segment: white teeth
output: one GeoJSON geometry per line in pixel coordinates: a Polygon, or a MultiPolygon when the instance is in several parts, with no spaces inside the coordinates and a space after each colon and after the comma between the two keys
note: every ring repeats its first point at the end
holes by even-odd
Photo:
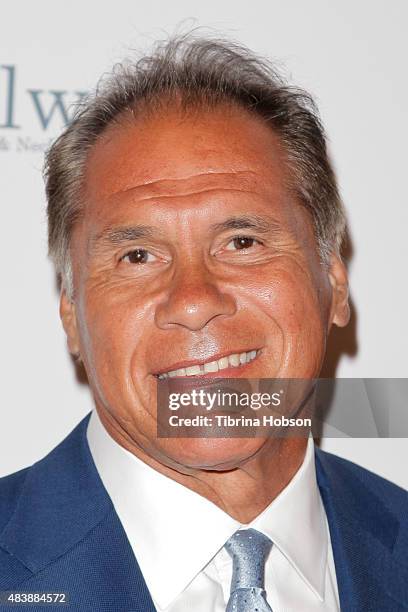
{"type": "Polygon", "coordinates": [[[240,355],[236,354],[233,354],[228,357],[229,364],[233,367],[236,367],[240,365],[240,355]]]}
{"type": "Polygon", "coordinates": [[[204,364],[204,373],[215,372],[217,372],[219,369],[217,360],[212,362],[209,362],[204,364]]]}
{"type": "Polygon", "coordinates": [[[229,357],[224,357],[218,360],[218,364],[219,370],[225,369],[228,368],[229,363],[228,358],[229,357]]]}
{"type": "Polygon", "coordinates": [[[202,371],[200,365],[193,365],[195,366],[188,367],[185,369],[186,373],[186,376],[198,375],[202,373],[202,371]]]}
{"type": "Polygon", "coordinates": [[[237,367],[250,362],[257,356],[258,352],[256,349],[248,352],[244,352],[239,354],[232,354],[226,357],[222,357],[221,359],[192,366],[175,370],[160,374],[158,377],[160,380],[168,378],[178,377],[195,376],[217,371],[225,369],[229,367],[237,367]]]}

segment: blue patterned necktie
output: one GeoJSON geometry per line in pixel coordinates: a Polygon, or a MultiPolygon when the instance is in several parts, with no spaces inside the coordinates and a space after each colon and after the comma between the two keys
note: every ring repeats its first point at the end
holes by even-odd
{"type": "Polygon", "coordinates": [[[272,541],[266,536],[255,529],[246,529],[235,532],[224,546],[233,559],[233,571],[230,597],[227,605],[226,612],[273,612],[267,601],[264,583],[265,563],[272,547],[272,541]]]}

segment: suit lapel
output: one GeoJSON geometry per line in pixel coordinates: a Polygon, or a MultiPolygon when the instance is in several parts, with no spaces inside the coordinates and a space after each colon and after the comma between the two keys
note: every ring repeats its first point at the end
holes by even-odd
{"type": "Polygon", "coordinates": [[[72,602],[77,601],[83,610],[105,610],[122,609],[128,612],[155,612],[150,595],[125,533],[95,467],[86,438],[89,414],[61,444],[56,447],[49,455],[29,469],[14,514],[0,536],[0,563],[7,564],[6,584],[2,585],[1,589],[12,589],[23,583],[29,588],[53,591],[58,588],[69,592],[72,602]]]}
{"type": "Polygon", "coordinates": [[[357,468],[317,449],[316,454],[316,464],[318,484],[328,520],[335,563],[342,612],[352,612],[373,610],[384,612],[400,611],[408,608],[408,568],[394,553],[399,551],[400,522],[395,515],[391,513],[379,497],[358,476],[357,468]]]}

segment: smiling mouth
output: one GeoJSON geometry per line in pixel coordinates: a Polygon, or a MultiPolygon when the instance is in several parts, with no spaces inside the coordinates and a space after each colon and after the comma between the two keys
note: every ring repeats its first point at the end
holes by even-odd
{"type": "Polygon", "coordinates": [[[260,350],[258,349],[254,349],[246,352],[234,353],[222,357],[216,360],[208,361],[181,368],[160,373],[155,376],[160,380],[177,377],[202,376],[211,373],[216,373],[223,370],[231,368],[239,368],[251,362],[258,357],[260,350]]]}

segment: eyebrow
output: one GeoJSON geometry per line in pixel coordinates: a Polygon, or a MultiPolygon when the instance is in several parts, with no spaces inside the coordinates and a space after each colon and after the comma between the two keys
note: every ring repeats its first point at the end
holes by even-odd
{"type": "Polygon", "coordinates": [[[110,245],[119,246],[126,243],[146,238],[150,238],[153,236],[161,233],[159,230],[150,226],[142,225],[135,225],[137,226],[115,227],[108,227],[104,229],[95,236],[90,239],[89,244],[89,251],[91,252],[96,248],[110,245]]]}
{"type": "Polygon", "coordinates": [[[229,230],[251,229],[263,234],[282,232],[280,224],[276,221],[268,217],[263,217],[256,215],[244,215],[242,216],[234,216],[222,222],[214,224],[210,227],[213,231],[218,232],[229,230]]]}

